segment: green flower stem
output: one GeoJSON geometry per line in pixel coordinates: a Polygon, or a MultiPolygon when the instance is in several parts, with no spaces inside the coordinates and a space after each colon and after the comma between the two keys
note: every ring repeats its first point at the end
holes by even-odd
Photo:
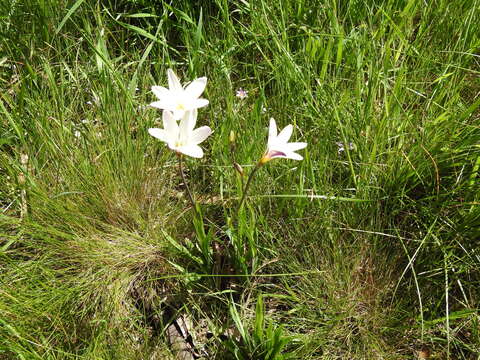
{"type": "Polygon", "coordinates": [[[247,182],[243,191],[242,197],[238,205],[237,210],[237,214],[239,213],[245,200],[250,186],[253,178],[258,169],[264,164],[261,162],[259,162],[252,171],[249,176],[247,182]]]}
{"type": "Polygon", "coordinates": [[[188,196],[192,206],[195,212],[197,212],[196,204],[194,199],[187,182],[184,174],[183,167],[183,163],[182,158],[183,158],[182,154],[178,153],[179,165],[179,171],[184,184],[187,191],[188,196]]]}

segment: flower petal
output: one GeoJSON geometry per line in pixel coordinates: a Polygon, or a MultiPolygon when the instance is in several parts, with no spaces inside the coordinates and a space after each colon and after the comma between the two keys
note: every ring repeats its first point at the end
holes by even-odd
{"type": "Polygon", "coordinates": [[[185,116],[186,112],[187,111],[182,110],[178,110],[173,107],[172,110],[172,114],[173,118],[177,121],[182,119],[185,116]]]}
{"type": "Polygon", "coordinates": [[[158,97],[156,98],[162,99],[169,96],[170,95],[170,91],[167,89],[161,86],[152,86],[151,91],[158,97]]]}
{"type": "Polygon", "coordinates": [[[183,89],[180,82],[178,78],[172,69],[168,69],[167,71],[167,75],[168,79],[169,89],[178,92],[183,90],[183,89]]]}
{"type": "Polygon", "coordinates": [[[171,137],[177,137],[179,133],[179,127],[173,115],[170,111],[166,110],[164,110],[162,114],[163,125],[165,130],[170,136],[171,137]]]}
{"type": "Polygon", "coordinates": [[[190,111],[186,111],[180,122],[180,135],[188,137],[190,135],[194,128],[196,123],[198,113],[196,109],[194,109],[190,111]]]}
{"type": "Polygon", "coordinates": [[[296,160],[303,160],[303,156],[301,156],[301,155],[294,152],[287,152],[286,154],[286,158],[296,160]]]}
{"type": "Polygon", "coordinates": [[[207,77],[203,77],[196,79],[190,84],[185,88],[185,93],[189,96],[193,98],[198,98],[203,92],[206,86],[207,81],[207,77]]]}
{"type": "Polygon", "coordinates": [[[284,144],[286,144],[290,138],[293,132],[293,127],[290,123],[290,125],[288,125],[278,134],[277,139],[277,143],[284,144]]]}
{"type": "Polygon", "coordinates": [[[150,106],[153,107],[160,109],[164,109],[166,105],[164,101],[157,101],[150,103],[150,106]]]}
{"type": "Polygon", "coordinates": [[[192,103],[192,108],[199,108],[207,106],[209,104],[209,100],[205,99],[195,99],[192,103]]]}
{"type": "Polygon", "coordinates": [[[196,144],[198,144],[204,141],[212,132],[211,128],[207,126],[202,126],[202,127],[195,129],[192,133],[190,139],[191,143],[196,144]]]}
{"type": "Polygon", "coordinates": [[[267,158],[272,159],[279,157],[287,157],[287,154],[281,151],[275,150],[270,150],[267,154],[267,158]]]}
{"type": "Polygon", "coordinates": [[[303,142],[294,142],[292,143],[288,143],[287,146],[288,151],[294,152],[295,151],[305,148],[307,145],[307,143],[303,142]]]}
{"type": "Polygon", "coordinates": [[[269,130],[268,139],[268,145],[272,145],[274,141],[277,136],[277,128],[275,120],[272,118],[270,118],[269,130]]]}
{"type": "Polygon", "coordinates": [[[164,142],[168,142],[168,136],[167,132],[163,129],[155,128],[150,128],[149,130],[148,128],[148,133],[152,136],[164,142]]]}
{"type": "Polygon", "coordinates": [[[203,157],[203,150],[197,145],[192,145],[194,144],[191,145],[183,146],[177,149],[180,152],[184,154],[195,158],[199,158],[203,157]]]}

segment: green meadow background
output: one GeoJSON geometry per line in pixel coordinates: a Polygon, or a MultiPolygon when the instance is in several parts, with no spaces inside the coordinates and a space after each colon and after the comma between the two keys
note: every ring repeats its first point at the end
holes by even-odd
{"type": "Polygon", "coordinates": [[[236,0],[3,0],[0,11],[0,359],[452,359],[480,359],[480,106],[480,0],[236,0]],[[215,131],[202,145],[206,155],[201,159],[186,159],[186,178],[203,211],[202,220],[195,219],[178,171],[176,155],[146,131],[151,127],[161,127],[161,111],[148,106],[155,99],[150,86],[167,84],[166,69],[172,68],[185,83],[203,75],[209,78],[204,96],[211,104],[199,111],[198,126],[208,125],[215,131]],[[235,215],[243,181],[265,150],[269,118],[274,117],[279,127],[294,124],[293,141],[308,141],[303,161],[273,160],[258,171],[240,217],[235,215]],[[176,347],[168,331],[181,320],[189,323],[187,341],[196,354],[187,355],[176,347]],[[244,178],[233,169],[233,162],[243,165],[244,178]],[[244,100],[235,95],[240,87],[249,93],[244,100]]]}

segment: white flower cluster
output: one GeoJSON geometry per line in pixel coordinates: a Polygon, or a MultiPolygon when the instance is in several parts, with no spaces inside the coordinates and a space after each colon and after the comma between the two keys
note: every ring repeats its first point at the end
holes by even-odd
{"type": "Polygon", "coordinates": [[[164,142],[166,142],[169,148],[175,151],[192,157],[199,158],[203,157],[203,151],[198,145],[206,139],[212,132],[209,126],[205,126],[195,129],[197,118],[197,109],[208,105],[208,100],[199,98],[205,88],[207,81],[206,76],[195,80],[187,86],[183,87],[172,69],[167,70],[169,89],[159,86],[153,86],[152,91],[160,100],[149,104],[152,106],[163,110],[163,129],[157,128],[149,128],[149,134],[164,142]]]}
{"type": "MultiPolygon", "coordinates": [[[[194,130],[197,119],[197,109],[208,105],[209,101],[200,97],[206,87],[207,77],[200,77],[184,87],[171,68],[167,72],[169,89],[159,86],[152,86],[152,92],[160,99],[149,105],[163,110],[163,129],[157,128],[149,128],[149,134],[166,143],[171,150],[196,158],[203,158],[203,151],[199,146],[213,131],[206,125],[194,130]]],[[[302,142],[288,143],[293,131],[293,125],[288,125],[278,134],[275,120],[271,117],[270,121],[267,148],[258,164],[262,165],[275,158],[287,158],[297,160],[303,160],[302,156],[295,152],[306,147],[308,143],[302,142]]],[[[242,89],[241,98],[247,97],[247,92],[242,89]]]]}

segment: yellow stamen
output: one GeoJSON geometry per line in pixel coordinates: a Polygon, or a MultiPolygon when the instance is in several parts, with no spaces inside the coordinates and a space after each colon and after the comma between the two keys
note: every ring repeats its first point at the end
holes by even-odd
{"type": "Polygon", "coordinates": [[[272,159],[271,158],[267,153],[266,155],[265,155],[259,160],[259,164],[262,165],[263,165],[272,159]]]}

